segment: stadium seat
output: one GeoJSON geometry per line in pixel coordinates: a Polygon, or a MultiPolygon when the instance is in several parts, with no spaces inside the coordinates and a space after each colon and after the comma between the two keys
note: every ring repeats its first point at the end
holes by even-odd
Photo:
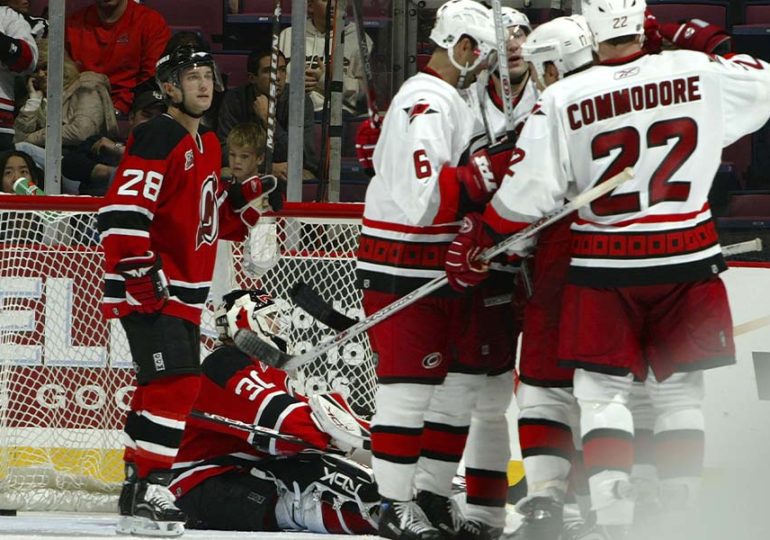
{"type": "Polygon", "coordinates": [[[770,192],[741,192],[731,194],[728,206],[727,216],[736,218],[740,217],[749,218],[770,218],[770,192]]]}
{"type": "Polygon", "coordinates": [[[214,58],[221,73],[227,76],[227,87],[231,88],[245,84],[248,76],[246,69],[246,64],[248,55],[240,54],[236,54],[214,53],[214,58]]]}
{"type": "Polygon", "coordinates": [[[745,25],[765,25],[770,26],[770,1],[766,0],[759,2],[750,2],[745,5],[745,8],[743,20],[745,25]]]}
{"type": "Polygon", "coordinates": [[[729,28],[728,12],[729,2],[714,0],[687,1],[649,0],[648,5],[657,18],[662,22],[676,22],[680,20],[687,19],[697,18],[719,26],[723,28],[729,28]]]}
{"type": "Polygon", "coordinates": [[[169,25],[180,26],[198,26],[202,28],[203,34],[214,50],[218,48],[211,37],[221,35],[223,31],[224,3],[216,0],[185,0],[183,9],[180,9],[182,3],[177,0],[143,0],[145,5],[160,12],[165,18],[169,25]]]}

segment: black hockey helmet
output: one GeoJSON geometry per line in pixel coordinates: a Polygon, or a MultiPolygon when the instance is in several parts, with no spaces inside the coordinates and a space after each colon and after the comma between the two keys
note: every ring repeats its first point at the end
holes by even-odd
{"type": "Polygon", "coordinates": [[[190,45],[184,44],[174,49],[161,57],[156,64],[156,78],[159,84],[166,82],[172,83],[179,88],[180,82],[180,73],[185,69],[203,66],[208,66],[212,68],[214,75],[214,89],[219,92],[224,91],[224,87],[222,79],[213,56],[208,52],[190,45]]]}

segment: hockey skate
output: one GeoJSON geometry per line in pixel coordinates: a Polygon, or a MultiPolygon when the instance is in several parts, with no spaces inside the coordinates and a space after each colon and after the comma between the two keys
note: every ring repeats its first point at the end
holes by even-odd
{"type": "Polygon", "coordinates": [[[475,520],[464,520],[461,525],[456,537],[459,540],[496,540],[500,539],[503,532],[503,528],[494,527],[475,520]]]}
{"type": "Polygon", "coordinates": [[[119,534],[131,534],[133,520],[132,515],[132,506],[137,480],[136,466],[132,463],[125,463],[125,478],[123,482],[118,502],[119,517],[116,526],[116,532],[119,534]]]}
{"type": "Polygon", "coordinates": [[[120,515],[116,531],[121,534],[130,534],[142,536],[173,537],[182,535],[184,531],[185,514],[174,505],[175,498],[166,486],[171,479],[171,472],[153,472],[145,479],[139,479],[133,482],[133,490],[128,480],[124,483],[119,502],[120,515]],[[129,492],[133,492],[130,509],[127,504],[127,498],[129,492]]]}
{"type": "Polygon", "coordinates": [[[463,520],[454,502],[450,498],[438,495],[428,491],[418,491],[416,498],[416,502],[428,518],[431,524],[441,532],[445,540],[453,540],[458,537],[458,532],[462,524],[463,520]]]}
{"type": "Polygon", "coordinates": [[[562,504],[549,497],[536,497],[524,503],[520,511],[525,515],[521,526],[512,533],[504,536],[503,540],[559,540],[562,531],[563,511],[562,504]]]}
{"type": "Polygon", "coordinates": [[[383,499],[380,508],[378,533],[380,537],[395,540],[444,540],[441,532],[433,526],[419,505],[414,501],[403,502],[383,499]]]}

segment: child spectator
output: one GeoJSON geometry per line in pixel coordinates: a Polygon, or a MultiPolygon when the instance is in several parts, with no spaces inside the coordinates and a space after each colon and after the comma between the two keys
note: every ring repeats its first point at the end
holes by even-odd
{"type": "MultiPolygon", "coordinates": [[[[246,122],[259,122],[266,130],[270,76],[271,49],[254,50],[249,56],[247,62],[248,80],[246,84],[229,90],[225,95],[219,114],[217,134],[223,143],[223,155],[228,156],[226,145],[230,131],[236,124],[246,122]]],[[[289,103],[289,94],[286,83],[286,61],[283,54],[279,54],[277,67],[276,102],[276,120],[272,174],[281,179],[287,179],[289,103]]],[[[318,159],[315,147],[314,128],[314,112],[312,100],[306,94],[304,108],[303,157],[304,177],[309,178],[317,176],[318,166],[318,159]]],[[[262,146],[260,153],[265,152],[262,146]]]]}
{"type": "MultiPolygon", "coordinates": [[[[110,97],[110,90],[108,78],[101,74],[89,71],[80,73],[74,62],[64,54],[64,74],[62,104],[62,128],[61,133],[63,145],[76,145],[94,135],[117,136],[117,121],[110,97]]],[[[41,49],[43,53],[37,69],[28,82],[29,97],[20,110],[14,124],[15,132],[14,143],[27,142],[39,147],[45,147],[46,137],[46,113],[47,105],[45,95],[47,84],[47,46],[45,41],[41,41],[41,49]]]]}
{"type": "Polygon", "coordinates": [[[22,178],[26,178],[34,182],[38,187],[42,189],[42,173],[28,154],[24,152],[15,150],[9,150],[0,154],[0,169],[2,172],[2,193],[9,194],[14,194],[13,186],[17,179],[22,178]]]}
{"type": "Polygon", "coordinates": [[[258,174],[260,166],[264,159],[264,149],[266,138],[266,131],[262,125],[252,122],[235,125],[227,137],[228,157],[228,169],[222,172],[224,176],[228,171],[232,181],[240,183],[249,178],[258,174]]]}
{"type": "Polygon", "coordinates": [[[76,12],[66,19],[66,50],[82,71],[92,71],[106,75],[110,80],[113,105],[120,113],[127,114],[130,110],[132,95],[131,89],[155,75],[155,66],[170,36],[170,30],[161,14],[132,0],[97,0],[94,4],[76,12]]]}
{"type": "MultiPolygon", "coordinates": [[[[305,34],[305,89],[313,101],[315,111],[322,110],[324,102],[324,86],[325,44],[327,31],[326,22],[327,0],[308,0],[308,17],[305,34]]],[[[343,70],[343,110],[354,115],[365,109],[357,103],[366,95],[363,83],[363,63],[359,52],[357,31],[354,25],[349,24],[344,27],[343,70]]],[[[279,37],[279,48],[289,62],[291,58],[291,27],[283,30],[279,37]]],[[[372,39],[366,36],[368,50],[372,50],[372,39]]],[[[334,39],[330,31],[329,40],[334,39]]]]}

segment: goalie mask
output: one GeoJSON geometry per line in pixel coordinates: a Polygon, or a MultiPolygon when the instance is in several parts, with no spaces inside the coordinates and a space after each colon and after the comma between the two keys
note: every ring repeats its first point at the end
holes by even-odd
{"type": "Polygon", "coordinates": [[[285,352],[287,351],[287,345],[285,340],[282,336],[288,332],[290,325],[289,320],[266,291],[257,289],[251,290],[239,290],[231,291],[223,297],[223,303],[217,310],[215,314],[215,322],[220,341],[225,342],[232,341],[234,335],[240,329],[246,329],[256,332],[261,339],[274,344],[276,348],[285,352]]]}

